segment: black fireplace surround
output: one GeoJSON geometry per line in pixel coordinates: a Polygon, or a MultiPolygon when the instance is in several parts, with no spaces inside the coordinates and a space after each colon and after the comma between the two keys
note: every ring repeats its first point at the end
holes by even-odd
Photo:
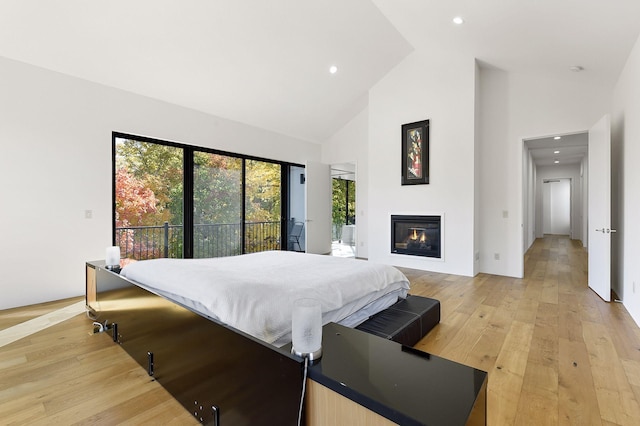
{"type": "Polygon", "coordinates": [[[391,215],[391,253],[437,258],[441,258],[441,216],[401,215],[391,215]]]}

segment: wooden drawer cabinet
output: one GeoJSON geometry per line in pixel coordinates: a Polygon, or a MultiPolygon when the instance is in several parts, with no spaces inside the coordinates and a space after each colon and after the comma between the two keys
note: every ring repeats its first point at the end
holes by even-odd
{"type": "Polygon", "coordinates": [[[96,282],[96,266],[87,262],[86,267],[86,305],[89,307],[94,307],[97,299],[96,295],[97,291],[96,282]]]}

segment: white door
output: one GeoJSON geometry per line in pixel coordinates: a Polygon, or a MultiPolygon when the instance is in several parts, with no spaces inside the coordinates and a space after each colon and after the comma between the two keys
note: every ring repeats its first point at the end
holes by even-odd
{"type": "Polygon", "coordinates": [[[331,184],[330,165],[312,162],[307,162],[306,167],[305,198],[306,204],[305,235],[307,253],[322,254],[328,254],[331,252],[332,192],[331,184]]]}
{"type": "Polygon", "coordinates": [[[569,179],[558,179],[544,182],[544,201],[543,228],[545,234],[564,235],[571,235],[571,187],[569,179]]]}
{"type": "Polygon", "coordinates": [[[610,116],[607,114],[589,130],[588,155],[589,178],[588,185],[588,284],[604,301],[610,301],[611,288],[611,165],[610,116]]]}

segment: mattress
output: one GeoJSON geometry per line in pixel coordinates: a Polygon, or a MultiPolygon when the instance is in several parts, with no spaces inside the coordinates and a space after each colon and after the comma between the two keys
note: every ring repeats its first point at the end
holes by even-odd
{"type": "Polygon", "coordinates": [[[400,298],[405,298],[409,289],[409,280],[396,268],[363,260],[283,251],[268,251],[231,257],[200,259],[151,259],[132,263],[124,267],[120,274],[144,288],[180,304],[202,315],[221,322],[275,346],[282,346],[291,341],[291,320],[293,301],[302,298],[312,298],[319,301],[322,308],[323,324],[334,322],[353,327],[396,302],[400,298]]]}

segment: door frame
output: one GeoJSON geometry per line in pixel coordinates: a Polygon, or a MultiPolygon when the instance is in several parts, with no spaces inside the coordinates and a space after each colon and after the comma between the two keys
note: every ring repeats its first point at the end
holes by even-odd
{"type": "MultiPolygon", "coordinates": [[[[539,138],[541,136],[535,137],[527,137],[521,139],[522,145],[521,150],[522,160],[520,173],[522,193],[521,194],[521,203],[522,209],[521,214],[522,232],[520,235],[521,239],[522,255],[522,276],[524,276],[524,257],[528,249],[536,239],[535,224],[535,218],[533,228],[534,232],[531,241],[527,237],[527,233],[531,229],[531,211],[533,203],[533,213],[535,217],[536,202],[535,197],[537,178],[536,166],[531,157],[529,148],[526,143],[529,140],[539,138]]],[[[588,166],[588,162],[590,155],[586,155],[581,164],[580,175],[580,181],[573,184],[581,184],[583,206],[582,207],[583,212],[582,225],[582,239],[585,249],[590,252],[589,248],[592,244],[592,238],[590,230],[594,228],[590,220],[591,212],[588,204],[590,181],[592,181],[591,171],[588,166]]],[[[561,134],[562,135],[582,133],[589,133],[589,129],[579,131],[561,134]]],[[[613,271],[615,264],[615,259],[611,258],[610,265],[610,271],[613,271]]],[[[610,115],[606,113],[605,117],[609,117],[609,137],[611,136],[610,115]]],[[[572,238],[576,232],[574,223],[572,225],[572,238]]],[[[606,226],[611,228],[613,217],[610,217],[610,221],[606,226]]],[[[610,301],[610,296],[609,298],[598,295],[606,301],[610,301]]],[[[611,167],[611,155],[607,159],[611,167]]],[[[591,137],[589,137],[588,145],[591,144],[591,137]]],[[[613,288],[613,283],[610,283],[610,287],[613,288]]],[[[610,200],[611,206],[614,200],[610,200]]],[[[572,185],[572,191],[575,189],[572,185]]]]}

